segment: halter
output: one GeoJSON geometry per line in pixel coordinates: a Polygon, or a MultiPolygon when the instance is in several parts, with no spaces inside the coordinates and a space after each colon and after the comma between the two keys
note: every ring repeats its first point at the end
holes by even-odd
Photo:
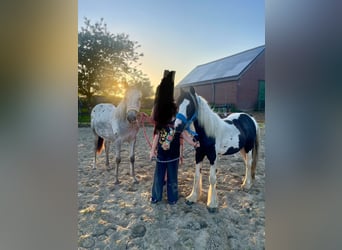
{"type": "Polygon", "coordinates": [[[138,114],[140,110],[139,109],[137,106],[127,106],[127,113],[130,111],[136,111],[138,114]]]}
{"type": "Polygon", "coordinates": [[[185,130],[187,130],[192,136],[196,136],[197,134],[196,132],[191,130],[190,128],[190,124],[196,119],[197,119],[197,112],[196,110],[192,117],[188,120],[187,119],[183,114],[179,113],[177,113],[176,118],[180,119],[184,124],[185,122],[185,130]]]}
{"type": "MultiPolygon", "coordinates": [[[[127,106],[126,111],[126,115],[127,117],[130,111],[135,111],[138,115],[140,111],[138,107],[136,106],[127,106]]],[[[132,126],[136,126],[134,124],[138,123],[137,122],[137,119],[134,120],[129,123],[133,125],[132,126]]]]}

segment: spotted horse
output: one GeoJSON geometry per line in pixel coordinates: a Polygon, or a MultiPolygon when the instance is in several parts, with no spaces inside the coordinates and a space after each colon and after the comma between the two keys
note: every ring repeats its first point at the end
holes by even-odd
{"type": "Polygon", "coordinates": [[[114,143],[115,148],[116,164],[115,183],[119,184],[118,173],[119,165],[121,161],[121,157],[120,153],[121,149],[121,145],[125,142],[129,142],[130,152],[129,156],[130,160],[130,169],[133,180],[134,183],[138,183],[134,173],[135,151],[136,137],[139,130],[138,118],[141,105],[141,100],[142,94],[140,90],[133,88],[131,88],[126,91],[125,98],[119,103],[117,107],[109,103],[102,103],[98,104],[92,109],[91,116],[91,128],[94,134],[94,163],[93,168],[96,168],[96,156],[101,153],[102,149],[105,148],[106,158],[106,166],[110,169],[109,160],[110,143],[114,143]]]}
{"type": "Polygon", "coordinates": [[[255,178],[256,166],[258,158],[259,132],[258,124],[253,117],[245,113],[233,113],[223,119],[218,116],[209,106],[206,100],[195,92],[194,88],[190,86],[190,91],[181,90],[179,98],[177,100],[177,104],[179,108],[174,125],[176,132],[181,132],[186,129],[189,130],[190,125],[193,124],[197,134],[195,137],[200,141],[200,147],[196,149],[195,162],[196,162],[192,192],[186,198],[186,202],[189,204],[197,202],[201,194],[202,186],[202,178],[201,169],[203,160],[205,156],[209,159],[210,165],[209,188],[207,202],[207,207],[209,212],[216,212],[218,209],[218,200],[216,188],[216,176],[218,155],[231,155],[240,152],[245,164],[245,176],[241,187],[246,190],[250,189],[255,178]]]}

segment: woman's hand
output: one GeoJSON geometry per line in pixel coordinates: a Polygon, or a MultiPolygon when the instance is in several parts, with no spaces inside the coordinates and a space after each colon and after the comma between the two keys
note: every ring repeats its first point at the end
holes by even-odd
{"type": "Polygon", "coordinates": [[[193,146],[194,146],[195,149],[199,147],[200,147],[200,142],[199,141],[195,141],[193,146]]]}
{"type": "Polygon", "coordinates": [[[156,155],[156,150],[151,149],[150,154],[150,159],[151,161],[155,159],[157,154],[156,155]]]}
{"type": "Polygon", "coordinates": [[[184,161],[184,158],[182,154],[179,159],[180,166],[181,165],[182,165],[184,161]]]}
{"type": "Polygon", "coordinates": [[[170,146],[170,145],[171,144],[166,141],[162,143],[162,146],[163,150],[169,150],[170,146]]]}

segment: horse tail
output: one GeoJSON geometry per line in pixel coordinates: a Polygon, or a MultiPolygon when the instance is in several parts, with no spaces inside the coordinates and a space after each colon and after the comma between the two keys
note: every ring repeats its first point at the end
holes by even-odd
{"type": "Polygon", "coordinates": [[[101,153],[103,148],[104,148],[104,140],[103,138],[99,136],[98,139],[97,143],[97,147],[96,151],[99,155],[101,153]]]}
{"type": "Polygon", "coordinates": [[[259,130],[258,132],[257,130],[256,137],[252,152],[252,160],[251,171],[252,179],[255,179],[256,165],[257,165],[259,149],[259,132],[258,134],[259,130]]]}

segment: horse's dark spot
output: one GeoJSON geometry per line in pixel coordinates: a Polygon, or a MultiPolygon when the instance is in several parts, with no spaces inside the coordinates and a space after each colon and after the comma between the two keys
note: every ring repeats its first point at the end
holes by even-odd
{"type": "Polygon", "coordinates": [[[239,148],[229,147],[228,150],[222,155],[228,155],[237,153],[240,149],[239,148]]]}
{"type": "Polygon", "coordinates": [[[244,147],[244,148],[247,153],[252,149],[253,149],[256,138],[256,127],[254,122],[249,115],[245,114],[241,114],[238,118],[233,120],[234,125],[238,128],[240,132],[239,139],[239,144],[240,148],[244,147]]]}

